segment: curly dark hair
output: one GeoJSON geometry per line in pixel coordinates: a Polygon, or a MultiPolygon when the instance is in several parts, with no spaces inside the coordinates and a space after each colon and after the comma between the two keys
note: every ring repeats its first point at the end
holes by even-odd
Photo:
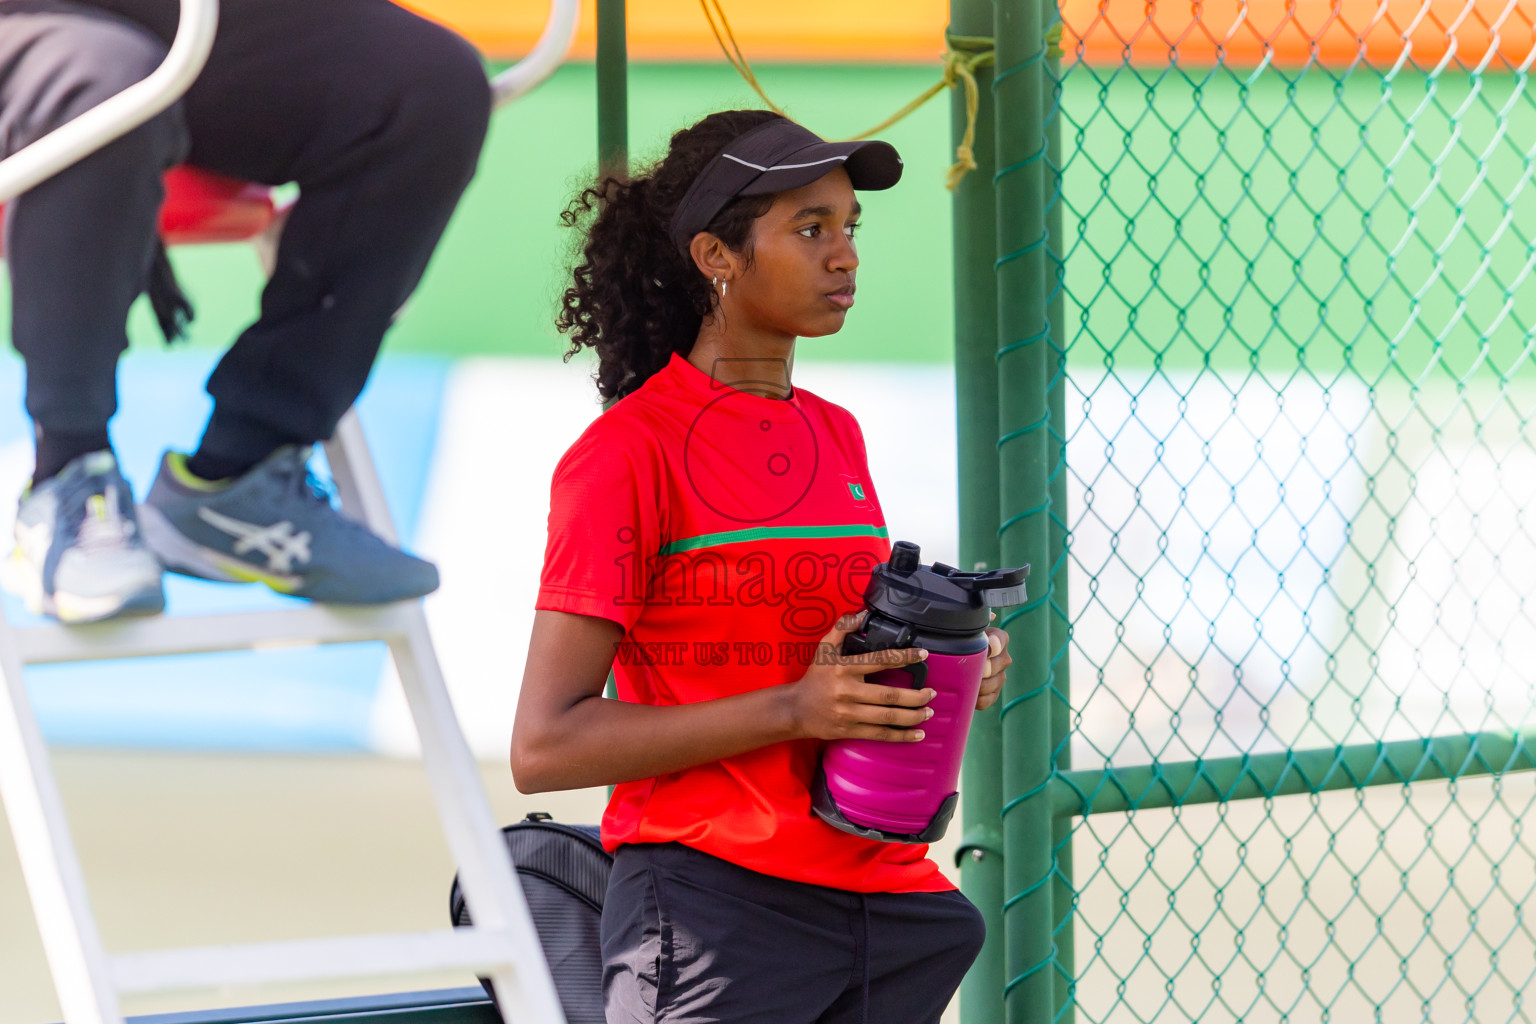
{"type": "MultiPolygon", "coordinates": [[[[572,340],[565,361],[588,346],[598,352],[597,388],[604,401],[626,396],[665,366],[674,351],[686,356],[715,303],[715,290],[669,236],[670,219],[696,175],[732,140],[781,115],[763,109],[716,112],[673,135],[665,158],[635,177],[608,175],[581,191],[561,216],[564,226],[582,229],[582,243],[571,286],[564,291],[555,325],[572,340]]],[[[739,197],[724,207],[708,226],[708,231],[749,260],[752,223],[772,206],[773,195],[739,197]]]]}

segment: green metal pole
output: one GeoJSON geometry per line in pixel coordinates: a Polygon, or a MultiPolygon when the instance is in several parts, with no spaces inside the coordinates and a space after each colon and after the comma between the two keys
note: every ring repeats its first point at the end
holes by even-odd
{"type": "MultiPolygon", "coordinates": [[[[608,175],[628,175],[627,37],[625,0],[597,0],[596,70],[598,178],[608,175]]],[[[616,698],[616,683],[611,670],[604,693],[610,698],[616,698]]],[[[604,404],[605,411],[613,405],[611,401],[604,404]]]]}
{"type": "Polygon", "coordinates": [[[1004,692],[1003,731],[1006,967],[1005,1006],[1008,1024],[1047,1024],[1054,1016],[1053,818],[1048,796],[1052,773],[1050,581],[1050,378],[1046,251],[1043,26],[1040,0],[996,0],[994,9],[997,229],[1000,539],[1000,557],[1006,566],[1029,562],[1035,570],[1028,602],[1003,614],[1015,660],[1004,692]]]}
{"type": "MultiPolygon", "coordinates": [[[[1042,4],[1046,47],[1044,99],[1046,143],[1045,181],[1047,300],[1050,351],[1048,362],[1052,377],[1049,392],[1050,432],[1048,455],[1051,461],[1049,555],[1051,569],[1049,608],[1052,667],[1051,742],[1057,772],[1071,770],[1070,605],[1068,591],[1067,533],[1069,526],[1067,499],[1065,289],[1065,240],[1063,234],[1062,167],[1060,10],[1056,0],[1044,0],[1042,4]]],[[[1073,910],[1075,892],[1072,851],[1073,819],[1057,818],[1053,828],[1055,867],[1053,895],[1055,957],[1055,1021],[1059,1024],[1075,1022],[1075,928],[1073,910]]]]}
{"type": "Polygon", "coordinates": [[[625,0],[597,0],[596,15],[597,25],[596,69],[598,165],[599,175],[628,173],[627,45],[625,0]]]}
{"type": "MultiPolygon", "coordinates": [[[[977,571],[999,567],[998,516],[999,505],[997,445],[998,401],[995,353],[997,348],[996,223],[992,172],[995,160],[991,67],[976,68],[979,97],[973,152],[978,168],[965,176],[954,191],[953,216],[955,359],[960,540],[959,564],[977,571]]],[[[1002,1024],[1004,973],[1002,797],[1002,731],[997,707],[974,718],[966,749],[961,785],[963,837],[957,855],[962,889],[986,920],[987,941],[959,989],[963,1024],[1002,1024]]],[[[948,34],[955,49],[989,48],[993,22],[992,0],[952,0],[948,34]]],[[[965,90],[952,90],[952,143],[959,145],[968,127],[965,90]]]]}

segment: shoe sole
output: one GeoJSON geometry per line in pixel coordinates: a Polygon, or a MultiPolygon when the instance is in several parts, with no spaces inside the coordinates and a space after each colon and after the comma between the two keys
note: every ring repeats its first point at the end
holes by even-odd
{"type": "Polygon", "coordinates": [[[175,527],[163,513],[152,505],[144,504],[138,508],[139,525],[144,542],[165,569],[187,576],[219,582],[262,583],[281,594],[292,595],[305,583],[302,577],[288,576],[259,570],[236,558],[193,541],[175,527]]]}
{"type": "Polygon", "coordinates": [[[59,592],[53,596],[51,612],[45,604],[43,610],[67,624],[82,624],[116,618],[141,617],[161,614],[166,609],[163,589],[157,587],[153,590],[148,589],[126,597],[89,597],[59,592]]]}
{"type": "Polygon", "coordinates": [[[58,592],[50,596],[42,591],[40,576],[14,554],[5,560],[0,582],[6,590],[22,598],[28,610],[34,614],[52,617],[63,623],[74,625],[103,621],[114,618],[151,616],[162,613],[165,608],[164,592],[159,583],[124,595],[89,596],[58,592]]]}

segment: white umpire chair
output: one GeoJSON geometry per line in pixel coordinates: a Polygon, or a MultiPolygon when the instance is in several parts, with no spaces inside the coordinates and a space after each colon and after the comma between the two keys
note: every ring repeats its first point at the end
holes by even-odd
{"type": "MultiPolygon", "coordinates": [[[[122,620],[79,626],[16,627],[0,615],[0,790],[66,1024],[122,1024],[119,996],[233,985],[256,985],[346,977],[380,977],[444,970],[472,971],[492,979],[504,1014],[516,1024],[565,1023],[533,923],[471,755],[451,706],[420,600],[370,608],[311,605],[276,611],[122,620]],[[476,925],[470,928],[112,954],[103,947],[46,748],[23,685],[25,666],[247,649],[286,643],[349,643],[386,642],[419,734],[430,789],[476,925]]],[[[200,72],[213,42],[218,0],[181,0],[181,22],[164,64],[148,77],[0,163],[0,204],[158,114],[181,96],[200,72]]],[[[397,537],[359,421],[350,411],[325,447],[343,511],[392,543],[397,537]]],[[[575,33],[581,0],[552,0],[548,23],[532,52],[492,82],[498,107],[525,94],[547,78],[563,60],[575,33]]]]}

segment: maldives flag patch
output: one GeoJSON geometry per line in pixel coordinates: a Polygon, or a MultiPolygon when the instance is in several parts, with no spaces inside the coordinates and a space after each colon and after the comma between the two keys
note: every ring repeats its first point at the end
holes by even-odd
{"type": "Polygon", "coordinates": [[[865,501],[866,497],[861,483],[847,482],[847,486],[850,493],[854,500],[859,501],[865,501]]]}

